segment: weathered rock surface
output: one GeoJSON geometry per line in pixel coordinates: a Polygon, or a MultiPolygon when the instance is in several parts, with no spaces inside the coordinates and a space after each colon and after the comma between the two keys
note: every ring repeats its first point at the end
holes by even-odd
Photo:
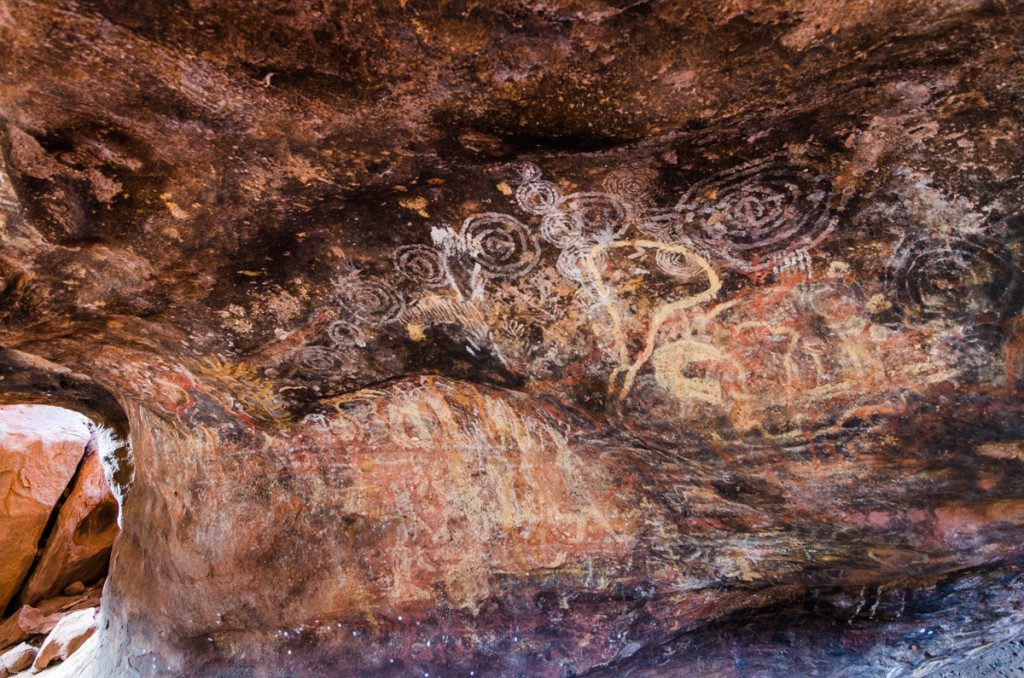
{"type": "Polygon", "coordinates": [[[44,640],[32,664],[33,672],[41,671],[55,661],[66,659],[85,643],[97,630],[97,609],[84,609],[69,613],[60,620],[44,640]]]}
{"type": "Polygon", "coordinates": [[[0,655],[0,678],[15,674],[24,671],[32,666],[38,649],[26,643],[22,643],[0,655]]]}
{"type": "Polygon", "coordinates": [[[95,655],[97,648],[97,633],[88,638],[72,655],[62,662],[53,665],[37,674],[42,678],[76,678],[93,674],[95,670],[93,666],[95,662],[95,655]]]}
{"type": "Polygon", "coordinates": [[[35,634],[48,633],[64,614],[54,612],[47,613],[39,609],[25,605],[3,622],[0,626],[0,648],[5,648],[20,642],[35,634]]]}
{"type": "Polygon", "coordinates": [[[1020,635],[1024,527],[1024,59],[1024,7],[1018,0],[702,2],[573,0],[132,3],[110,0],[57,3],[11,0],[0,9],[0,390],[5,401],[59,402],[84,411],[132,443],[101,452],[118,497],[128,491],[87,676],[433,675],[914,675],[978,644],[1020,635]]]}
{"type": "Polygon", "coordinates": [[[117,521],[118,505],[107,484],[103,467],[98,453],[93,449],[82,462],[70,493],[64,502],[38,562],[17,596],[21,602],[30,604],[59,595],[70,584],[77,583],[76,590],[65,592],[71,595],[84,593],[83,581],[93,582],[105,575],[109,559],[110,549],[118,533],[117,521]]]}
{"type": "Polygon", "coordinates": [[[82,609],[99,607],[101,591],[97,586],[78,595],[62,596],[38,603],[38,607],[25,605],[0,624],[0,650],[29,638],[30,636],[49,633],[60,620],[70,612],[82,609]]]}
{"type": "Polygon", "coordinates": [[[36,558],[38,544],[53,510],[72,477],[83,455],[91,435],[86,418],[77,413],[54,407],[3,406],[0,410],[0,531],[0,609],[4,609],[18,590],[36,558]]]}

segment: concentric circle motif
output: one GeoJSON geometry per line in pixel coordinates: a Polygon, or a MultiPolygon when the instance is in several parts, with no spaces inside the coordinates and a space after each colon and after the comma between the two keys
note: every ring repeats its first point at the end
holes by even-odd
{"type": "Polygon", "coordinates": [[[539,167],[532,163],[525,161],[516,161],[505,166],[504,174],[508,183],[514,186],[518,186],[531,183],[540,180],[542,173],[539,167]]]}
{"type": "Polygon", "coordinates": [[[482,213],[465,219],[460,235],[467,252],[484,274],[493,277],[506,277],[515,278],[523,275],[536,265],[540,257],[539,244],[531,234],[526,226],[511,216],[498,213],[482,213]]]}
{"type": "Polygon", "coordinates": [[[343,320],[332,322],[328,328],[327,333],[333,346],[340,349],[344,349],[354,347],[366,347],[366,336],[362,329],[353,324],[343,320]]]}
{"type": "Polygon", "coordinates": [[[538,215],[543,215],[551,213],[557,210],[557,202],[561,194],[556,185],[547,181],[538,180],[523,184],[516,190],[516,200],[521,209],[531,214],[538,215]]]}
{"type": "Polygon", "coordinates": [[[405,303],[401,293],[390,285],[382,281],[370,278],[346,278],[338,283],[338,295],[341,306],[357,318],[367,322],[381,324],[389,322],[398,317],[404,309],[405,303]]]}
{"type": "Polygon", "coordinates": [[[540,234],[544,239],[560,248],[565,248],[582,243],[584,236],[584,225],[578,216],[569,212],[556,212],[543,217],[540,228],[540,234]]]}
{"type": "Polygon", "coordinates": [[[646,211],[639,216],[636,221],[637,230],[644,235],[654,240],[668,244],[681,244],[688,241],[687,232],[692,229],[691,222],[687,220],[688,215],[681,214],[674,210],[646,211]]]}
{"type": "Polygon", "coordinates": [[[747,273],[756,273],[772,269],[785,254],[816,246],[832,231],[834,224],[827,202],[830,187],[827,181],[790,166],[782,160],[774,157],[726,171],[694,185],[681,198],[674,209],[683,217],[683,224],[691,227],[684,236],[689,243],[723,265],[747,273]]]}
{"type": "Polygon", "coordinates": [[[633,219],[633,208],[618,197],[605,193],[571,193],[557,202],[558,210],[571,213],[579,219],[585,236],[602,236],[618,238],[628,229],[633,219]]]}
{"type": "Polygon", "coordinates": [[[959,236],[906,238],[898,244],[886,270],[885,280],[888,297],[906,312],[923,318],[946,317],[955,319],[983,314],[1003,318],[1020,310],[1024,288],[1021,269],[1014,261],[1008,250],[994,239],[981,235],[959,236]]]}
{"type": "Polygon", "coordinates": [[[693,257],[688,257],[682,253],[669,250],[658,249],[655,256],[655,261],[659,269],[665,274],[683,281],[690,281],[706,274],[703,268],[694,261],[693,257]]]}
{"type": "Polygon", "coordinates": [[[393,258],[396,269],[402,276],[421,286],[430,288],[443,286],[448,283],[449,279],[442,255],[437,249],[427,245],[416,244],[399,247],[395,252],[393,258]]]}
{"type": "Polygon", "coordinates": [[[638,167],[619,169],[611,172],[604,178],[602,185],[608,193],[618,196],[624,200],[636,204],[642,204],[650,202],[654,196],[657,177],[657,173],[649,168],[638,167]]]}
{"type": "Polygon", "coordinates": [[[334,348],[314,345],[302,348],[291,355],[290,361],[297,372],[305,374],[318,374],[344,371],[347,361],[345,353],[334,348]]]}

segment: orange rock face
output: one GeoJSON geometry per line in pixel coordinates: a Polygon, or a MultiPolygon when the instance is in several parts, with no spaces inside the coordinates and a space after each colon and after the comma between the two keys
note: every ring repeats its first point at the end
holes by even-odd
{"type": "Polygon", "coordinates": [[[117,504],[107,485],[99,455],[90,451],[83,462],[67,499],[61,508],[55,525],[47,540],[41,558],[19,595],[22,603],[31,604],[59,594],[72,582],[92,582],[105,574],[112,544],[118,533],[117,522],[117,504]]]}
{"type": "Polygon", "coordinates": [[[28,573],[36,556],[38,543],[52,511],[79,464],[91,434],[85,417],[69,411],[51,407],[0,406],[0,524],[3,528],[0,532],[0,608],[6,607],[28,573]]]}

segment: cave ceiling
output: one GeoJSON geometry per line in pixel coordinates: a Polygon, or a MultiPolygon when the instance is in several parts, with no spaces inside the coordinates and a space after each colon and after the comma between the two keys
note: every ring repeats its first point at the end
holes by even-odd
{"type": "MultiPolygon", "coordinates": [[[[940,588],[970,567],[975,581],[1019,595],[1024,515],[1022,400],[1024,384],[1024,156],[1024,5],[1014,0],[716,0],[299,1],[0,1],[0,354],[3,400],[70,404],[126,435],[119,474],[125,509],[106,592],[95,675],[212,675],[322,674],[326,667],[358,667],[359,675],[413,675],[413,671],[565,676],[632,666],[638,676],[741,669],[739,656],[775,642],[769,625],[714,655],[700,628],[729,636],[728,618],[776,605],[807,670],[849,665],[911,671],[954,641],[905,640],[940,588]]],[[[987,608],[962,591],[958,601],[1009,635],[1024,622],[994,594],[987,608]]]]}

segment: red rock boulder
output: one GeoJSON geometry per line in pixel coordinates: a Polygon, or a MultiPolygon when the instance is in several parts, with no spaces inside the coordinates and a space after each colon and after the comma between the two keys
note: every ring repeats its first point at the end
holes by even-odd
{"type": "Polygon", "coordinates": [[[80,414],[56,407],[16,405],[0,407],[0,524],[3,528],[0,532],[0,609],[5,608],[17,592],[35,560],[39,542],[52,512],[76,470],[91,436],[88,420],[80,414]]]}
{"type": "Polygon", "coordinates": [[[31,604],[58,595],[72,582],[92,582],[106,574],[112,543],[118,533],[117,520],[118,505],[107,485],[99,455],[91,449],[81,466],[69,496],[62,506],[53,530],[49,536],[41,558],[19,595],[22,603],[31,604]]]}

